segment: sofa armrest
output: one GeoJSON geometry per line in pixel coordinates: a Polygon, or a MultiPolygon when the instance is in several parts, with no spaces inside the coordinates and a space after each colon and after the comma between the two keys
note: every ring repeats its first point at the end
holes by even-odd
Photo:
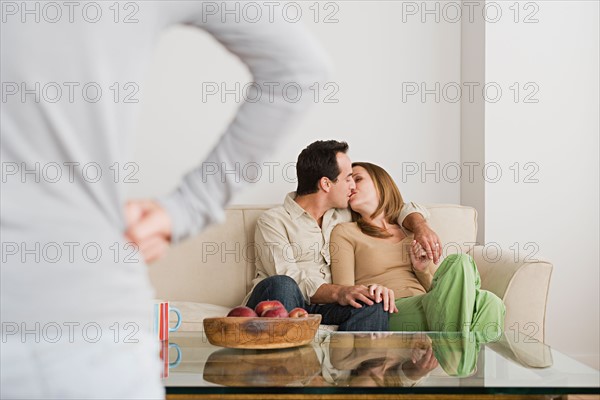
{"type": "Polygon", "coordinates": [[[518,331],[523,333],[528,337],[544,343],[545,333],[545,322],[547,299],[551,275],[553,267],[550,262],[542,260],[527,260],[523,257],[515,261],[513,252],[507,249],[503,249],[500,255],[496,254],[490,257],[483,246],[474,246],[470,252],[478,268],[481,278],[481,289],[490,291],[502,299],[506,307],[505,331],[518,331]]]}

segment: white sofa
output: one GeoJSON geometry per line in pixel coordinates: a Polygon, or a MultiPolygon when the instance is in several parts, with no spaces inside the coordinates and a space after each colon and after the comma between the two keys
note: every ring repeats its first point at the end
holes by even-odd
{"type": "MultiPolygon", "coordinates": [[[[183,318],[182,330],[201,330],[203,317],[224,316],[230,308],[240,304],[249,290],[255,273],[254,260],[254,231],[257,218],[272,205],[258,206],[231,206],[226,212],[226,222],[208,229],[201,234],[171,249],[167,256],[149,267],[150,278],[156,290],[157,298],[168,300],[182,311],[183,318]]],[[[542,342],[545,336],[545,319],[548,288],[553,267],[551,263],[540,260],[534,261],[514,260],[514,253],[505,248],[499,260],[494,247],[474,246],[477,231],[476,210],[466,206],[437,204],[427,206],[431,214],[430,225],[438,234],[444,245],[444,255],[462,251],[472,255],[479,269],[483,289],[491,291],[504,300],[507,309],[505,328],[508,332],[518,330],[542,342]]]]}

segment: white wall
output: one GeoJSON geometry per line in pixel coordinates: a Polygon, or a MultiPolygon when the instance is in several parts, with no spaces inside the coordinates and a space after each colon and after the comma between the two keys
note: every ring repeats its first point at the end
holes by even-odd
{"type": "Polygon", "coordinates": [[[555,266],[549,295],[547,321],[547,343],[598,368],[600,348],[599,315],[599,136],[598,113],[599,108],[599,53],[598,2],[578,1],[538,2],[537,23],[514,23],[512,10],[507,9],[512,3],[504,3],[503,14],[511,17],[486,25],[486,82],[498,82],[506,94],[496,103],[487,102],[485,112],[485,158],[487,163],[496,162],[502,166],[503,177],[496,183],[485,183],[485,237],[487,242],[496,242],[505,247],[517,245],[523,254],[539,249],[533,257],[549,259],[555,266]],[[538,86],[537,103],[514,102],[513,93],[507,88],[515,82],[520,82],[521,94],[532,91],[523,91],[523,83],[532,81],[538,86]],[[515,184],[513,171],[508,168],[519,161],[521,173],[515,184]],[[540,167],[533,177],[537,183],[526,183],[527,174],[540,167]],[[522,168],[526,162],[536,163],[527,169],[522,168]],[[532,247],[525,249],[525,244],[530,242],[532,247]]]}
{"type": "MultiPolygon", "coordinates": [[[[317,139],[337,139],[349,142],[351,159],[375,161],[385,167],[401,182],[402,162],[432,165],[436,162],[458,161],[460,148],[459,134],[460,126],[459,104],[422,102],[419,95],[412,96],[407,102],[402,101],[402,82],[460,81],[460,24],[425,26],[416,17],[398,24],[403,6],[397,2],[338,2],[339,9],[332,17],[338,18],[339,23],[323,23],[323,18],[336,10],[321,7],[318,24],[314,22],[314,12],[308,8],[313,2],[305,2],[302,21],[317,36],[332,58],[337,72],[330,79],[340,90],[333,97],[339,103],[317,103],[298,127],[290,134],[286,144],[269,162],[280,162],[273,169],[271,182],[267,165],[260,180],[234,199],[234,203],[280,203],[287,192],[295,189],[295,171],[292,166],[285,175],[283,168],[286,163],[295,162],[298,154],[306,145],[317,139]]],[[[136,162],[140,164],[139,184],[130,187],[131,197],[154,196],[173,189],[183,173],[199,163],[216,141],[238,106],[231,95],[224,104],[218,96],[209,97],[206,102],[202,101],[202,82],[226,82],[230,89],[238,81],[243,86],[250,78],[242,64],[225,51],[209,35],[191,28],[176,28],[166,33],[161,39],[147,83],[143,87],[144,107],[136,139],[136,162]]],[[[436,183],[431,175],[423,185],[418,173],[406,178],[401,188],[405,198],[428,202],[458,203],[460,194],[459,183],[436,183]]],[[[333,93],[332,89],[322,90],[322,95],[333,93]]]]}
{"type": "MultiPolygon", "coordinates": [[[[484,243],[485,223],[485,181],[482,173],[471,174],[469,169],[471,165],[485,165],[485,102],[483,96],[472,96],[470,89],[473,82],[481,84],[485,83],[485,28],[486,22],[482,12],[471,14],[466,13],[465,18],[461,18],[461,86],[465,91],[461,99],[461,164],[467,173],[461,180],[461,190],[460,197],[462,205],[466,205],[476,208],[478,212],[477,218],[478,230],[476,239],[478,243],[484,243]]],[[[475,2],[470,2],[474,9],[482,10],[485,4],[483,0],[475,2]]]]}

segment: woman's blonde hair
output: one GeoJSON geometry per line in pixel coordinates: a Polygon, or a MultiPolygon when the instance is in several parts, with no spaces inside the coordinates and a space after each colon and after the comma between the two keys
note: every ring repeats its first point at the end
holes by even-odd
{"type": "MultiPolygon", "coordinates": [[[[354,162],[351,167],[361,167],[365,169],[373,181],[379,200],[378,206],[370,217],[374,218],[383,212],[386,221],[393,224],[397,224],[400,213],[404,205],[404,201],[398,188],[390,175],[382,168],[374,164],[366,162],[354,162]]],[[[385,238],[393,236],[381,228],[364,221],[360,214],[352,211],[353,219],[358,225],[362,232],[373,237],[385,238]]]]}

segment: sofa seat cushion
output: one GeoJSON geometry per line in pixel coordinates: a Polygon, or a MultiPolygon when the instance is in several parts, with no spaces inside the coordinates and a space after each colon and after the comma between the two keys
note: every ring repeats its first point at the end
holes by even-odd
{"type": "MultiPolygon", "coordinates": [[[[169,301],[170,308],[171,307],[177,308],[181,313],[182,317],[182,323],[178,331],[203,331],[203,320],[206,318],[221,317],[225,317],[230,310],[230,308],[211,304],[180,301],[169,301]]],[[[319,332],[324,333],[337,331],[337,325],[320,325],[319,332]]]]}
{"type": "Polygon", "coordinates": [[[221,317],[225,317],[231,308],[222,306],[204,303],[200,303],[181,301],[170,301],[169,303],[170,307],[178,308],[182,316],[182,324],[178,331],[203,331],[203,320],[206,318],[221,317]]]}

